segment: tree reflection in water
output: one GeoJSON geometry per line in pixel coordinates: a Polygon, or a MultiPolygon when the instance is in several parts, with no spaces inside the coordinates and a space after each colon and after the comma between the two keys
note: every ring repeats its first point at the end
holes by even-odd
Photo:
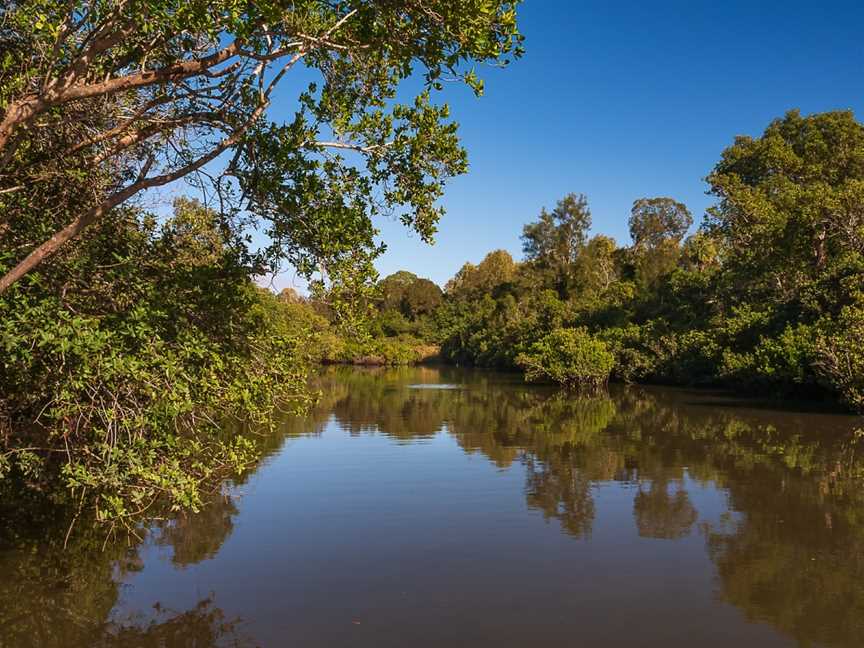
{"type": "Polygon", "coordinates": [[[608,397],[583,398],[523,384],[498,374],[440,369],[418,376],[410,370],[380,370],[370,373],[336,370],[322,376],[323,384],[350,385],[350,394],[332,408],[335,415],[346,428],[372,430],[404,441],[448,431],[466,452],[484,454],[499,468],[521,461],[526,469],[525,493],[528,506],[561,523],[562,530],[578,538],[590,535],[595,517],[594,487],[605,482],[634,484],[633,517],[639,537],[676,541],[698,530],[704,534],[707,550],[716,567],[720,599],[739,607],[749,619],[769,623],[806,645],[864,646],[864,452],[858,419],[840,415],[794,412],[694,391],[614,387],[608,397]],[[687,482],[715,487],[727,494],[729,511],[720,521],[697,523],[700,515],[687,490],[687,482]],[[463,384],[463,389],[410,390],[407,384],[419,382],[463,384]]]}
{"type": "Polygon", "coordinates": [[[634,501],[634,515],[640,537],[663,539],[673,539],[688,536],[698,516],[686,490],[679,483],[671,495],[668,484],[660,480],[652,481],[647,491],[640,487],[634,501]]]}
{"type": "Polygon", "coordinates": [[[217,607],[213,607],[213,597],[202,599],[193,609],[180,613],[156,607],[156,618],[148,621],[138,621],[131,619],[121,622],[109,622],[91,645],[95,648],[123,648],[205,647],[227,645],[239,647],[256,645],[251,639],[242,637],[238,632],[239,620],[226,620],[224,613],[217,607]]]}
{"type": "MultiPolygon", "coordinates": [[[[803,645],[864,646],[864,448],[851,417],[784,412],[700,393],[661,389],[613,388],[609,396],[583,398],[540,387],[526,387],[514,376],[442,368],[357,370],[336,368],[320,374],[321,403],[306,421],[286,420],[279,434],[259,438],[264,454],[278,451],[286,437],[320,433],[333,417],[350,434],[383,434],[402,444],[446,433],[467,453],[485,456],[500,469],[524,468],[526,506],[559,523],[564,532],[578,538],[590,537],[597,513],[596,487],[618,483],[631,491],[634,532],[640,537],[674,542],[701,532],[716,570],[719,598],[740,608],[749,619],[771,624],[803,645]],[[698,501],[687,491],[696,485],[719,490],[727,496],[727,514],[718,520],[700,515],[698,501]],[[413,389],[416,383],[460,385],[455,389],[413,389]]],[[[188,611],[157,610],[146,618],[119,619],[112,616],[125,575],[141,568],[138,542],[110,543],[102,551],[103,535],[80,521],[66,549],[62,547],[67,523],[56,508],[17,500],[10,495],[2,499],[16,504],[0,512],[0,646],[186,646],[255,645],[239,631],[238,619],[228,619],[211,596],[188,611]]],[[[214,557],[232,531],[238,509],[232,498],[219,495],[201,514],[159,522],[148,531],[151,543],[172,548],[172,563],[181,568],[214,557]]]]}
{"type": "MultiPolygon", "coordinates": [[[[164,609],[156,602],[152,615],[114,618],[112,612],[120,597],[121,583],[128,574],[140,570],[139,542],[133,538],[105,543],[105,530],[82,520],[78,522],[67,546],[63,546],[69,519],[62,512],[46,503],[30,502],[31,508],[4,509],[1,513],[4,522],[0,540],[0,646],[53,648],[72,646],[156,648],[165,647],[253,646],[255,642],[239,633],[239,619],[227,619],[212,595],[201,600],[191,609],[182,612],[164,609]]],[[[221,546],[231,529],[230,517],[237,512],[232,502],[220,497],[206,507],[201,517],[191,516],[152,531],[157,543],[173,547],[175,565],[188,565],[212,555],[221,546]]]]}

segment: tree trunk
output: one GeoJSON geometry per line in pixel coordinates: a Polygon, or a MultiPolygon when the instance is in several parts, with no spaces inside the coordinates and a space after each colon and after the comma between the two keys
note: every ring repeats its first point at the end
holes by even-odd
{"type": "Polygon", "coordinates": [[[817,270],[822,270],[824,267],[826,259],[826,245],[827,233],[824,227],[822,227],[815,237],[814,246],[814,259],[817,270]]]}
{"type": "Polygon", "coordinates": [[[127,189],[112,196],[96,207],[73,221],[31,252],[11,270],[0,279],[0,294],[4,293],[8,288],[47,258],[53,254],[64,244],[116,206],[138,191],[131,191],[127,189]]]}
{"type": "MultiPolygon", "coordinates": [[[[15,131],[22,126],[26,125],[32,118],[45,108],[45,102],[35,96],[30,97],[10,104],[7,109],[0,124],[0,154],[3,153],[15,131]]],[[[10,156],[0,155],[0,160],[4,161],[10,156]]]]}

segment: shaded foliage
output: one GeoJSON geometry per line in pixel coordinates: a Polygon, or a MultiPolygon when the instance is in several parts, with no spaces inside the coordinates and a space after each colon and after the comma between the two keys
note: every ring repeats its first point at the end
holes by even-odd
{"type": "Polygon", "coordinates": [[[177,200],[173,217],[162,222],[139,211],[116,211],[35,276],[30,289],[0,296],[0,341],[6,353],[0,366],[2,441],[0,460],[0,485],[8,479],[95,507],[98,519],[124,521],[160,502],[171,507],[200,508],[202,489],[227,474],[241,469],[255,455],[252,442],[231,432],[239,419],[266,425],[275,408],[302,409],[308,401],[305,384],[312,330],[305,321],[291,319],[290,307],[250,282],[248,259],[242,244],[219,227],[217,215],[191,200],[177,200]]]}

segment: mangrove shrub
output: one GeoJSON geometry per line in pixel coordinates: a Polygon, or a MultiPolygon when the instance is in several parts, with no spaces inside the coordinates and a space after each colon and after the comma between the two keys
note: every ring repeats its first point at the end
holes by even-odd
{"type": "Polygon", "coordinates": [[[615,358],[608,350],[604,342],[592,336],[583,328],[557,328],[530,346],[528,350],[518,355],[515,362],[525,371],[525,378],[530,381],[550,380],[568,388],[597,389],[605,385],[614,366],[615,358]]]}

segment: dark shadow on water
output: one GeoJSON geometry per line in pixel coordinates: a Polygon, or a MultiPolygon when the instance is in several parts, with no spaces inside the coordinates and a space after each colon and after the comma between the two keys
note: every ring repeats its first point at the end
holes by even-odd
{"type": "MultiPolygon", "coordinates": [[[[678,395],[682,404],[697,407],[709,407],[732,408],[736,410],[765,410],[778,413],[820,414],[853,416],[836,401],[788,397],[773,398],[761,396],[748,396],[738,392],[710,387],[663,387],[652,385],[629,386],[632,389],[641,389],[649,394],[653,392],[666,393],[670,395],[678,395]]],[[[622,385],[615,385],[616,388],[629,388],[622,385]]]]}

